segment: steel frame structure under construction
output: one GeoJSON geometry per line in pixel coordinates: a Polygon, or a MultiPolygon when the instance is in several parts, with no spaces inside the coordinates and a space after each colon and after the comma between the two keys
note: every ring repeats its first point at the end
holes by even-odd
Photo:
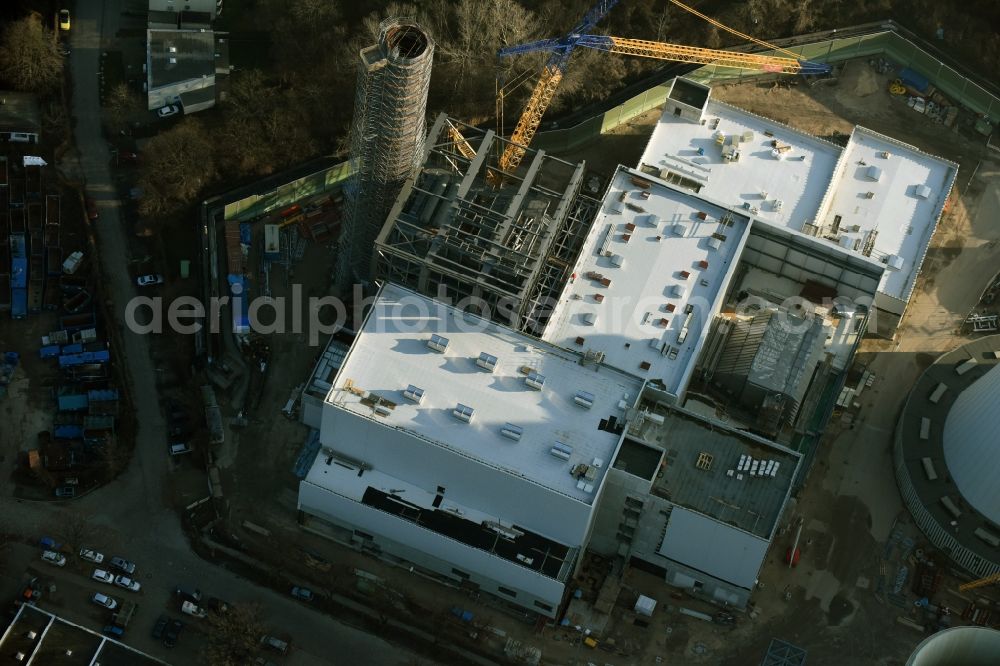
{"type": "Polygon", "coordinates": [[[403,19],[388,19],[381,24],[378,43],[360,50],[354,114],[350,138],[350,155],[352,175],[345,188],[346,212],[336,276],[337,284],[343,289],[353,280],[367,281],[372,245],[403,184],[420,162],[425,132],[426,105],[432,66],[434,43],[426,31],[414,22],[403,19]]]}
{"type": "Polygon", "coordinates": [[[486,314],[495,321],[532,334],[540,334],[549,313],[570,274],[599,202],[581,193],[586,163],[574,164],[531,149],[518,172],[498,172],[494,156],[503,152],[510,143],[491,131],[472,127],[440,114],[428,134],[421,166],[404,185],[375,243],[372,272],[377,282],[392,282],[466,309],[486,314]]]}

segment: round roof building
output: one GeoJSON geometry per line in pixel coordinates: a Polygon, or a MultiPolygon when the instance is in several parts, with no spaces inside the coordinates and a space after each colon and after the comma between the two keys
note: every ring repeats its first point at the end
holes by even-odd
{"type": "Polygon", "coordinates": [[[906,662],[906,666],[992,666],[1000,662],[1000,631],[983,627],[963,626],[944,630],[927,638],[919,644],[906,662]]]}
{"type": "Polygon", "coordinates": [[[941,356],[921,375],[908,397],[896,429],[893,457],[897,480],[904,502],[929,540],[975,577],[983,577],[1000,572],[1000,483],[997,476],[1000,462],[1000,334],[978,339],[941,356]]]}

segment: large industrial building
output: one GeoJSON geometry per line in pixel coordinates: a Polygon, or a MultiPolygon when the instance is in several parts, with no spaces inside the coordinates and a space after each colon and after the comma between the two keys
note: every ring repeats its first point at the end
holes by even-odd
{"type": "MultiPolygon", "coordinates": [[[[757,227],[766,228],[778,241],[812,239],[821,250],[821,257],[845,255],[883,271],[875,290],[874,305],[878,314],[873,332],[891,338],[905,310],[929,244],[954,183],[958,167],[952,162],[925,154],[915,147],[857,126],[843,148],[773,121],[711,99],[711,88],[683,79],[675,79],[662,115],[642,156],[640,169],[722,205],[751,214],[757,227]]],[[[779,257],[772,257],[763,268],[777,275],[785,274],[779,257]]],[[[792,255],[792,266],[808,270],[812,262],[803,255],[797,262],[792,255]]],[[[858,283],[858,289],[868,291],[868,283],[858,283]]]]}
{"type": "Polygon", "coordinates": [[[638,165],[617,167],[600,202],[580,194],[584,168],[530,150],[516,174],[501,173],[489,159],[502,139],[440,116],[430,132],[421,167],[405,184],[375,243],[372,272],[382,285],[379,299],[350,349],[333,340],[310,379],[302,420],[319,428],[320,454],[300,485],[299,504],[305,525],[459,585],[474,586],[525,610],[555,617],[584,549],[651,571],[704,599],[740,608],[747,604],[790,497],[833,409],[860,339],[869,328],[891,337],[903,314],[956,174],[957,166],[859,126],[844,148],[711,99],[710,88],[677,78],[638,165]],[[484,306],[510,329],[470,313],[484,306]]]}
{"type": "Polygon", "coordinates": [[[618,448],[626,416],[639,397],[642,380],[599,364],[581,364],[579,356],[394,285],[385,285],[341,365],[323,407],[319,455],[299,489],[299,508],[306,524],[347,542],[419,568],[427,573],[482,590],[539,614],[554,617],[590,536],[594,515],[610,465],[618,448]]]}
{"type": "Polygon", "coordinates": [[[932,543],[946,553],[961,567],[979,578],[1000,573],[1000,486],[995,477],[1000,463],[1000,421],[995,417],[1000,408],[1000,336],[992,335],[966,344],[939,357],[923,374],[911,390],[896,430],[894,457],[896,476],[904,501],[918,525],[932,543]]]}

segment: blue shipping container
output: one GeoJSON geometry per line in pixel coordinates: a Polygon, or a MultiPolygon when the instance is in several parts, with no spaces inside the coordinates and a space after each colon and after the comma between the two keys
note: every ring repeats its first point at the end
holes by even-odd
{"type": "Polygon", "coordinates": [[[67,439],[78,439],[83,437],[83,430],[81,426],[75,425],[61,425],[59,426],[55,426],[54,431],[54,435],[56,438],[67,439]]]}
{"type": "Polygon", "coordinates": [[[27,313],[27,290],[23,288],[15,288],[11,290],[11,317],[14,319],[22,319],[26,317],[27,313]]]}
{"type": "Polygon", "coordinates": [[[86,394],[63,395],[57,398],[57,402],[59,411],[67,412],[78,411],[85,411],[88,407],[88,398],[86,394]]]}
{"type": "Polygon", "coordinates": [[[41,359],[52,358],[57,357],[60,353],[60,347],[57,345],[51,345],[47,346],[43,346],[39,351],[39,355],[41,359]]]}

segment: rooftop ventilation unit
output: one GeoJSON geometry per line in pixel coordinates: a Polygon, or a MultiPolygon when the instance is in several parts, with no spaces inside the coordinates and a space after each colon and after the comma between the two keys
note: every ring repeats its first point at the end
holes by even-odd
{"type": "Polygon", "coordinates": [[[521,439],[523,432],[523,428],[506,422],[501,431],[501,435],[511,440],[518,441],[521,439]]]}
{"type": "Polygon", "coordinates": [[[379,404],[374,407],[374,412],[378,415],[384,417],[388,417],[391,413],[391,409],[387,406],[383,404],[379,404]]]}
{"type": "Polygon", "coordinates": [[[683,298],[686,294],[686,290],[684,286],[680,285],[673,285],[672,289],[672,293],[674,297],[683,298]]]}
{"type": "Polygon", "coordinates": [[[170,46],[169,45],[168,50],[170,53],[176,53],[177,51],[177,50],[176,46],[170,46]]]}
{"type": "Polygon", "coordinates": [[[718,250],[721,246],[721,240],[714,238],[709,238],[707,242],[710,248],[714,250],[718,250]]]}
{"type": "Polygon", "coordinates": [[[535,390],[542,390],[545,380],[545,376],[536,372],[530,372],[525,379],[525,384],[529,387],[535,390]]]}
{"type": "Polygon", "coordinates": [[[584,391],[578,391],[574,397],[574,402],[583,407],[589,409],[593,406],[596,397],[591,393],[584,391]]]}
{"type": "Polygon", "coordinates": [[[467,423],[472,421],[474,414],[474,409],[464,404],[458,403],[456,407],[453,411],[453,416],[458,419],[467,423]]]}
{"type": "Polygon", "coordinates": [[[919,184],[914,187],[914,195],[919,198],[924,199],[928,199],[931,193],[930,189],[927,185],[919,184]]]}
{"type": "Polygon", "coordinates": [[[174,65],[172,64],[177,64],[177,59],[174,57],[169,57],[168,59],[168,63],[174,65]]]}
{"type": "Polygon", "coordinates": [[[586,324],[591,325],[595,325],[597,320],[597,313],[587,313],[583,315],[583,320],[586,324]]]}
{"type": "Polygon", "coordinates": [[[671,226],[671,233],[676,236],[684,236],[686,230],[684,225],[680,223],[676,223],[671,226]]]}
{"type": "Polygon", "coordinates": [[[866,174],[869,180],[876,181],[876,182],[880,180],[882,173],[882,169],[878,166],[872,165],[867,168],[866,174]]]}
{"type": "Polygon", "coordinates": [[[406,389],[403,392],[403,396],[407,399],[417,404],[421,404],[424,395],[424,391],[423,389],[413,385],[408,385],[406,389]]]}
{"type": "Polygon", "coordinates": [[[895,255],[890,255],[886,257],[886,262],[887,266],[890,270],[897,271],[902,269],[904,264],[904,260],[901,256],[895,255]]]}
{"type": "Polygon", "coordinates": [[[619,254],[615,254],[611,257],[610,262],[614,267],[622,267],[625,261],[624,257],[619,254]]]}
{"type": "Polygon", "coordinates": [[[497,368],[498,358],[485,352],[481,353],[476,361],[476,365],[480,368],[492,373],[497,368]]]}
{"type": "Polygon", "coordinates": [[[568,461],[572,454],[574,448],[560,441],[556,441],[554,445],[550,450],[551,455],[562,460],[568,461]]]}
{"type": "Polygon", "coordinates": [[[447,349],[449,342],[448,338],[435,334],[433,334],[427,343],[428,348],[440,353],[444,353],[447,349]]]}

